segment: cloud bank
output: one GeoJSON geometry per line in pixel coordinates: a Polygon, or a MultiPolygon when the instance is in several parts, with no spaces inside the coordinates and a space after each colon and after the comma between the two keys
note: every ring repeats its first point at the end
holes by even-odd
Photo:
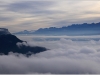
{"type": "Polygon", "coordinates": [[[100,72],[100,41],[91,40],[89,41],[72,41],[71,39],[67,40],[68,39],[61,38],[60,40],[56,41],[41,41],[35,42],[37,41],[32,41],[32,40],[27,43],[30,45],[39,46],[43,46],[50,49],[50,50],[34,55],[34,54],[29,57],[26,57],[25,55],[13,53],[9,53],[9,55],[1,55],[0,58],[0,73],[7,74],[11,73],[18,74],[50,74],[99,74],[100,72]],[[16,56],[17,54],[18,56],[18,57],[16,56]]]}

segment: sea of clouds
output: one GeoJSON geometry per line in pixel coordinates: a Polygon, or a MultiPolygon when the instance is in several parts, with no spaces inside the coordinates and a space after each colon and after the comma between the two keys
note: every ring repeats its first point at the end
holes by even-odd
{"type": "Polygon", "coordinates": [[[28,41],[26,45],[26,43],[19,43],[16,45],[21,46],[19,45],[23,44],[27,46],[39,46],[46,47],[48,49],[47,51],[36,54],[33,54],[29,57],[26,56],[21,54],[18,54],[10,52],[9,55],[1,55],[0,58],[0,73],[3,74],[11,74],[9,73],[16,74],[49,74],[100,74],[100,40],[93,40],[89,38],[100,38],[100,36],[86,36],[88,37],[82,36],[76,36],[78,37],[70,36],[71,37],[67,36],[66,37],[64,36],[60,37],[56,36],[51,38],[60,38],[60,40],[56,40],[50,41],[45,40],[45,38],[50,38],[50,36],[41,36],[43,37],[35,36],[18,36],[20,39],[28,41]],[[84,39],[88,39],[88,41],[73,41],[72,38],[78,39],[80,38],[84,39]],[[36,37],[44,39],[41,41],[35,41],[34,38],[38,38],[36,37]],[[15,56],[18,55],[20,56],[15,56]],[[67,38],[69,39],[66,39],[67,38]]]}

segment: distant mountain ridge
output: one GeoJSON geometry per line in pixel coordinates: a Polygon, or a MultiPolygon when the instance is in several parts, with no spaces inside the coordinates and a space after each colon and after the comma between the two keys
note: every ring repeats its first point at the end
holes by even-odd
{"type": "MultiPolygon", "coordinates": [[[[27,33],[23,33],[25,34],[29,34],[42,35],[100,35],[100,23],[93,23],[89,24],[85,23],[83,24],[73,24],[69,26],[65,27],[58,28],[54,27],[46,28],[41,28],[32,33],[28,33],[28,30],[27,33]]],[[[14,34],[24,34],[20,32],[16,33],[14,34]]]]}
{"type": "Polygon", "coordinates": [[[32,34],[36,31],[33,30],[29,31],[27,30],[23,30],[25,31],[21,31],[13,34],[32,34]]]}

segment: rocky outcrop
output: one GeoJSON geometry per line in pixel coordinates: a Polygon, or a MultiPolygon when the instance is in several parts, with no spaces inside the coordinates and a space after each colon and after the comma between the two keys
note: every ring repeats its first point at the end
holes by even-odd
{"type": "MultiPolygon", "coordinates": [[[[4,29],[0,28],[0,54],[8,54],[9,52],[18,53],[24,54],[35,53],[33,54],[39,53],[47,50],[45,49],[47,48],[42,47],[38,47],[37,45],[37,47],[33,47],[22,45],[21,45],[20,49],[17,45],[17,43],[20,43],[25,42],[19,39],[14,35],[10,34],[11,33],[7,30],[9,29],[6,29],[2,28],[4,29]]],[[[27,42],[26,41],[26,43],[27,43],[27,42]]]]}

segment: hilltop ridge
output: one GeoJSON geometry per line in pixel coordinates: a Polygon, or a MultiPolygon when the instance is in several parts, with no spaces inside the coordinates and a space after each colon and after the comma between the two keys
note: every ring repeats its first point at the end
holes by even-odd
{"type": "Polygon", "coordinates": [[[9,29],[1,28],[0,29],[0,54],[6,54],[6,55],[10,53],[8,52],[18,53],[25,54],[29,54],[29,52],[33,53],[34,54],[42,52],[48,50],[46,48],[37,46],[34,47],[33,45],[33,47],[29,45],[28,44],[26,41],[23,41],[18,38],[14,35],[11,34],[8,30],[9,29]],[[20,46],[18,45],[20,42],[20,46]],[[27,45],[28,46],[25,45],[26,43],[27,45]]]}
{"type": "Polygon", "coordinates": [[[0,35],[8,34],[12,34],[7,30],[9,29],[4,28],[0,28],[0,35]]]}

